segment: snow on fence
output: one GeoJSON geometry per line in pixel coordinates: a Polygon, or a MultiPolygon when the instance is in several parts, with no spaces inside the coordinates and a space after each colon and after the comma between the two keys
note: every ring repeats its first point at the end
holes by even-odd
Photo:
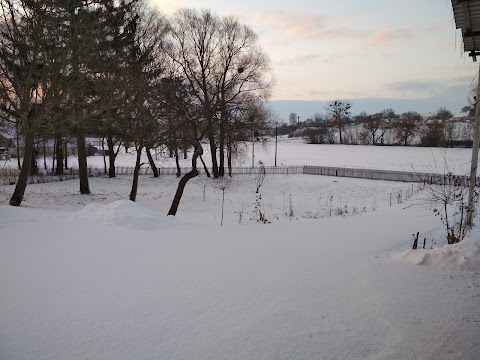
{"type": "MultiPolygon", "coordinates": [[[[432,184],[452,184],[460,180],[464,181],[469,179],[464,176],[428,173],[422,173],[382,170],[316,166],[266,166],[265,170],[267,174],[299,174],[333,176],[377,180],[418,183],[421,182],[432,184]]],[[[44,173],[29,177],[29,183],[40,183],[67,180],[78,178],[78,169],[72,168],[65,171],[65,174],[60,176],[44,173]]],[[[10,168],[2,168],[0,171],[0,184],[5,185],[14,184],[19,174],[19,170],[10,168]]],[[[259,167],[232,167],[232,174],[257,174],[259,167]]],[[[116,168],[116,175],[133,175],[134,171],[134,167],[126,167],[120,166],[116,168]]],[[[175,175],[177,172],[177,167],[159,167],[159,175],[175,175]]],[[[89,176],[105,176],[103,169],[93,168],[88,168],[89,176]]],[[[153,173],[150,167],[141,167],[140,175],[152,175],[153,173]]],[[[192,170],[190,166],[180,168],[182,175],[192,170]]],[[[205,173],[204,168],[200,167],[197,169],[201,173],[205,173]]],[[[476,184],[480,186],[480,177],[477,177],[476,184]]],[[[225,169],[225,173],[228,174],[228,169],[225,169]]]]}

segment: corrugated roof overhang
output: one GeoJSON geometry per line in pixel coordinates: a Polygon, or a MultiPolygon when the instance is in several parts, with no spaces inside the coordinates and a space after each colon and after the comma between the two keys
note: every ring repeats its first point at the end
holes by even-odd
{"type": "Polygon", "coordinates": [[[451,0],[452,4],[456,27],[457,29],[461,29],[464,47],[464,51],[470,54],[476,62],[476,56],[480,56],[480,0],[451,0]]]}

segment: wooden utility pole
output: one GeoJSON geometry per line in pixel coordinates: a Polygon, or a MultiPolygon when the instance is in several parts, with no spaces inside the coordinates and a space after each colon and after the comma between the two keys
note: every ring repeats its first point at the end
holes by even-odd
{"type": "Polygon", "coordinates": [[[466,221],[466,226],[472,226],[475,207],[475,191],[478,161],[480,134],[480,72],[478,75],[478,81],[476,93],[475,104],[474,132],[472,152],[471,168],[469,182],[469,190],[468,205],[466,221]]]}

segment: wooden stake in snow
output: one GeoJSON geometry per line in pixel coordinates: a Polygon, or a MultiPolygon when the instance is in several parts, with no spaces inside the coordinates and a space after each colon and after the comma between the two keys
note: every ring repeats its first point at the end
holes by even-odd
{"type": "Polygon", "coordinates": [[[419,232],[417,232],[416,237],[414,240],[413,244],[412,249],[413,250],[417,249],[418,245],[418,242],[419,232]]]}

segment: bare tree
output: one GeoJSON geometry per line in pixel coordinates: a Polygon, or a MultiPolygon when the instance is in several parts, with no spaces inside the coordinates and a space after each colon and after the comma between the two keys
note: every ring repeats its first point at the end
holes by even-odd
{"type": "MultiPolygon", "coordinates": [[[[189,137],[182,139],[185,143],[190,143],[194,150],[191,161],[192,167],[191,171],[183,175],[180,180],[168,214],[175,216],[186,185],[190,179],[198,176],[197,161],[203,154],[202,141],[205,130],[199,130],[204,124],[204,120],[195,103],[186,81],[180,77],[175,76],[175,68],[169,70],[168,76],[162,79],[160,83],[159,99],[161,99],[161,110],[159,114],[163,120],[168,122],[169,117],[174,117],[178,120],[173,129],[163,125],[164,132],[161,136],[163,142],[174,134],[182,134],[189,137]],[[180,130],[186,126],[190,131],[184,132],[180,130]]],[[[166,63],[167,66],[172,64],[166,63]]]]}
{"type": "Polygon", "coordinates": [[[422,118],[419,113],[413,112],[406,112],[392,122],[392,126],[395,132],[397,140],[402,143],[406,146],[409,145],[409,141],[416,133],[422,123],[422,118]]]}
{"type": "MultiPolygon", "coordinates": [[[[219,141],[219,176],[224,176],[225,158],[225,145],[227,132],[232,128],[228,125],[232,122],[231,113],[239,109],[251,109],[258,106],[259,102],[269,98],[272,85],[270,61],[258,44],[257,35],[248,26],[240,24],[237,18],[231,16],[220,19],[220,41],[218,75],[219,113],[218,124],[219,131],[218,135],[219,141]]],[[[255,116],[257,126],[264,121],[265,116],[255,116]]]]}
{"type": "Polygon", "coordinates": [[[130,119],[130,126],[127,132],[129,138],[133,141],[137,155],[133,181],[129,200],[135,201],[137,192],[139,174],[141,166],[141,153],[146,145],[154,144],[160,136],[160,123],[156,118],[154,109],[162,103],[157,95],[161,87],[160,83],[163,70],[161,60],[159,60],[160,43],[166,33],[166,22],[154,10],[147,12],[139,12],[134,17],[136,33],[129,50],[127,72],[127,83],[128,105],[126,109],[130,119]]]}
{"type": "Polygon", "coordinates": [[[178,11],[171,23],[171,41],[166,43],[165,51],[168,55],[189,87],[198,108],[205,121],[212,160],[212,169],[214,177],[218,177],[218,166],[216,152],[217,147],[214,136],[214,120],[217,107],[218,94],[215,88],[215,80],[216,50],[220,47],[218,35],[219,19],[209,11],[204,10],[200,14],[196,10],[185,9],[178,11]]]}
{"type": "Polygon", "coordinates": [[[298,120],[298,117],[296,113],[290,113],[289,116],[289,123],[290,125],[294,125],[297,124],[298,120]]]}
{"type": "Polygon", "coordinates": [[[269,60],[258,45],[256,34],[249,27],[240,24],[236,18],[230,17],[221,18],[207,10],[199,11],[188,9],[178,11],[171,24],[171,38],[164,49],[178,70],[178,74],[184,79],[189,88],[199,113],[204,119],[205,136],[209,142],[213,176],[216,178],[223,175],[227,131],[231,130],[232,112],[239,108],[247,108],[249,103],[267,99],[272,85],[270,74],[269,60]]]}
{"type": "Polygon", "coordinates": [[[455,125],[452,118],[453,118],[453,113],[451,112],[447,109],[443,107],[442,107],[437,110],[435,117],[441,120],[443,124],[443,128],[444,134],[443,138],[444,140],[444,146],[450,146],[450,145],[454,139],[455,135],[454,134],[455,129],[455,125]]]}
{"type": "Polygon", "coordinates": [[[255,178],[256,188],[256,192],[254,193],[258,194],[260,189],[263,184],[264,180],[266,176],[266,171],[265,166],[262,161],[261,163],[260,161],[260,165],[257,171],[255,178]]]}
{"type": "Polygon", "coordinates": [[[231,188],[233,184],[233,180],[231,178],[227,177],[224,177],[220,178],[214,179],[213,186],[218,189],[222,191],[222,200],[221,221],[221,226],[223,226],[224,212],[225,192],[225,190],[227,190],[231,188]]]}
{"type": "MultiPolygon", "coordinates": [[[[445,146],[446,142],[446,134],[447,124],[451,121],[452,113],[444,108],[440,108],[435,114],[433,118],[427,120],[425,124],[421,128],[421,141],[422,145],[430,146],[434,147],[441,146],[445,146]]],[[[453,132],[453,126],[448,127],[450,132],[453,132]]],[[[451,134],[452,138],[454,136],[451,134]]]]}
{"type": "Polygon", "coordinates": [[[333,100],[324,108],[330,116],[332,123],[336,126],[339,131],[339,140],[340,144],[343,144],[343,138],[342,133],[345,127],[345,124],[349,121],[351,113],[350,114],[351,104],[348,100],[333,100]]]}
{"type": "Polygon", "coordinates": [[[371,144],[376,145],[380,137],[380,133],[384,125],[383,114],[381,113],[377,113],[370,115],[366,116],[363,120],[363,129],[368,133],[369,139],[371,144]]]}
{"type": "Polygon", "coordinates": [[[467,176],[456,176],[447,170],[446,174],[437,176],[432,184],[425,183],[428,195],[427,201],[435,215],[439,217],[445,228],[447,240],[448,244],[452,244],[457,243],[463,240],[471,227],[467,222],[467,216],[475,214],[475,205],[469,207],[468,198],[469,185],[467,176]]]}
{"type": "Polygon", "coordinates": [[[382,116],[382,120],[380,128],[380,133],[377,139],[379,139],[381,145],[385,144],[385,136],[387,133],[387,131],[391,130],[394,120],[398,118],[393,109],[389,108],[390,109],[385,109],[381,112],[382,116]]]}
{"type": "Polygon", "coordinates": [[[194,152],[192,158],[192,170],[184,175],[180,180],[175,195],[168,213],[168,215],[171,215],[175,216],[185,187],[188,181],[193,178],[199,175],[197,168],[197,160],[203,153],[203,149],[200,142],[201,137],[198,132],[197,125],[195,119],[191,119],[191,124],[193,131],[193,135],[196,140],[196,144],[194,148],[194,152]]]}

